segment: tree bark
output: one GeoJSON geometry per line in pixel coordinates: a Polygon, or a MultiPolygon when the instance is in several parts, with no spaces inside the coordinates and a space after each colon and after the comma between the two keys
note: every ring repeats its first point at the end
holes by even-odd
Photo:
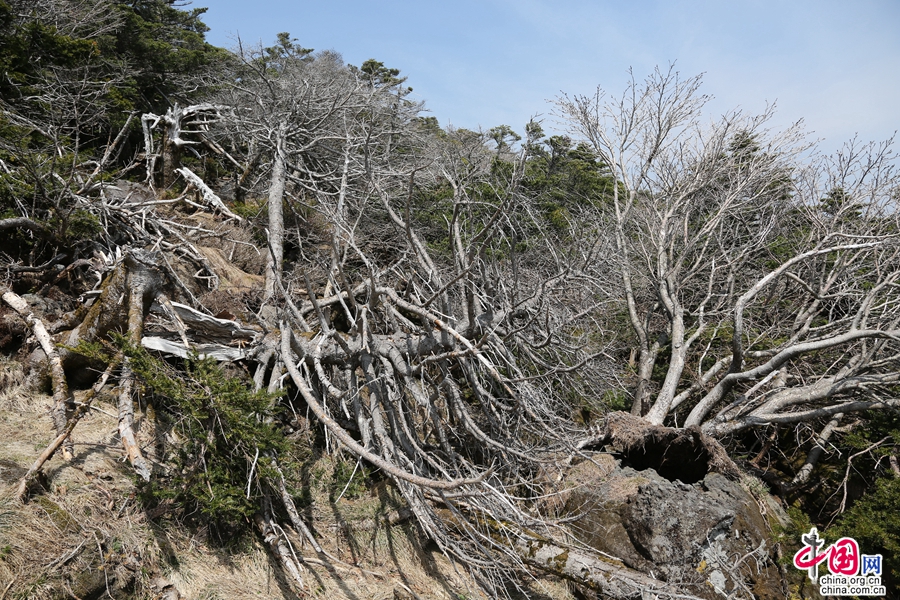
{"type": "Polygon", "coordinates": [[[27,229],[41,236],[46,236],[48,233],[47,229],[44,225],[26,217],[14,217],[16,218],[0,219],[0,231],[15,228],[27,229]]]}
{"type": "MultiPolygon", "coordinates": [[[[159,292],[160,274],[155,267],[156,257],[150,253],[132,251],[125,258],[127,273],[126,285],[128,292],[128,336],[132,344],[140,344],[146,315],[149,311],[150,306],[159,292]]],[[[118,402],[119,433],[129,461],[135,470],[145,481],[149,481],[151,472],[149,465],[142,455],[133,430],[133,401],[132,397],[134,378],[127,356],[123,362],[121,385],[118,402]]]]}
{"type": "MultiPolygon", "coordinates": [[[[36,338],[48,359],[53,387],[53,407],[51,413],[57,435],[62,436],[66,429],[66,405],[71,399],[61,358],[42,321],[36,317],[25,300],[10,290],[2,294],[2,299],[22,317],[31,328],[36,338]]],[[[73,459],[73,445],[69,440],[63,448],[63,457],[67,460],[73,459]]]]}
{"type": "Polygon", "coordinates": [[[254,515],[254,520],[264,540],[281,564],[285,571],[290,577],[289,583],[294,592],[305,597],[304,589],[305,585],[301,573],[302,567],[295,559],[290,549],[283,539],[276,524],[272,520],[269,502],[265,501],[264,512],[260,512],[254,515]]]}
{"type": "MultiPolygon", "coordinates": [[[[513,552],[523,563],[589,588],[610,599],[620,600],[658,597],[696,598],[675,585],[655,579],[638,571],[629,568],[618,559],[570,546],[564,546],[535,532],[526,530],[516,525],[489,518],[480,518],[479,522],[487,531],[494,543],[513,552]]],[[[443,509],[437,509],[442,519],[453,527],[461,527],[459,512],[443,509]]],[[[466,510],[461,505],[457,509],[466,510]]]]}
{"type": "Polygon", "coordinates": [[[276,282],[281,276],[283,265],[283,250],[284,228],[283,201],[286,179],[286,169],[283,145],[279,136],[274,155],[268,197],[268,228],[269,256],[266,270],[265,293],[265,302],[270,301],[276,292],[276,282]]]}
{"type": "Polygon", "coordinates": [[[809,453],[804,465],[790,483],[788,487],[793,488],[798,487],[806,483],[809,479],[813,470],[818,463],[831,437],[845,414],[839,412],[830,420],[815,439],[814,446],[809,453]]]}

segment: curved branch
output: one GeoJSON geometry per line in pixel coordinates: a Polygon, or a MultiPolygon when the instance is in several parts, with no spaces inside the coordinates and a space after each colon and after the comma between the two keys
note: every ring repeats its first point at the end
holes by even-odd
{"type": "Polygon", "coordinates": [[[323,406],[318,402],[305,382],[292,358],[292,353],[290,339],[293,333],[286,327],[282,325],[282,336],[281,349],[285,365],[293,381],[310,409],[324,426],[345,446],[352,452],[392,476],[417,486],[434,489],[448,490],[480,483],[491,474],[492,470],[487,471],[475,479],[460,479],[448,481],[440,481],[408,473],[366,449],[357,442],[335,421],[326,413],[323,406]]]}
{"type": "Polygon", "coordinates": [[[18,228],[27,229],[43,237],[49,236],[49,231],[44,225],[26,217],[17,217],[15,218],[4,219],[0,220],[0,231],[4,231],[8,229],[18,228]]]}

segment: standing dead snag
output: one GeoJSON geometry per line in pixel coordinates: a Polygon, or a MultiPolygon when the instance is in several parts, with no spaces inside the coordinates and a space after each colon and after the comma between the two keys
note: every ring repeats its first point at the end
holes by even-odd
{"type": "Polygon", "coordinates": [[[164,115],[146,114],[141,117],[147,161],[147,180],[152,184],[156,174],[157,161],[161,159],[162,164],[160,181],[163,187],[168,187],[174,182],[177,171],[181,166],[181,157],[185,149],[193,150],[193,147],[203,144],[210,126],[220,120],[222,107],[213,104],[206,103],[181,107],[176,104],[168,109],[164,115]],[[162,138],[158,150],[154,142],[153,132],[158,126],[162,128],[162,138]]]}
{"type": "Polygon", "coordinates": [[[266,266],[265,301],[270,301],[274,296],[276,289],[276,283],[281,277],[283,267],[284,241],[284,223],[283,202],[286,180],[285,155],[284,126],[279,123],[273,155],[267,203],[268,225],[267,233],[269,252],[266,266]]]}

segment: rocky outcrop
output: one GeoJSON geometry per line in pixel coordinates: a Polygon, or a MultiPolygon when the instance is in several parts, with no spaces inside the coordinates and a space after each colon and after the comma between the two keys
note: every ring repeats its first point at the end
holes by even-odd
{"type": "MultiPolygon", "coordinates": [[[[772,599],[785,597],[780,572],[773,555],[774,548],[768,519],[781,510],[771,498],[757,498],[745,489],[732,463],[724,474],[711,467],[713,460],[700,470],[695,464],[679,469],[674,461],[662,461],[664,477],[651,465],[665,453],[665,447],[633,445],[632,451],[595,453],[569,469],[562,482],[562,513],[574,519],[570,526],[573,535],[583,543],[621,561],[626,566],[655,578],[680,585],[694,595],[712,600],[722,598],[748,598],[772,599]],[[652,447],[656,460],[645,452],[652,447]],[[682,473],[689,483],[678,478],[682,473]]],[[[681,443],[675,450],[683,454],[689,450],[687,440],[705,441],[682,431],[669,430],[681,443]]],[[[651,437],[658,438],[661,433],[654,428],[651,437]]],[[[699,445],[695,454],[707,452],[699,445]]]]}

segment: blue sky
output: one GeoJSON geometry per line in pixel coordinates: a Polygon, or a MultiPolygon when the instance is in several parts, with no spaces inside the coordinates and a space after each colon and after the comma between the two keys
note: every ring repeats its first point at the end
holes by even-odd
{"type": "Polygon", "coordinates": [[[684,76],[705,73],[702,91],[715,97],[706,108],[710,118],[737,107],[760,113],[768,102],[777,102],[776,127],[784,127],[802,118],[811,137],[824,139],[823,148],[830,151],[857,133],[862,140],[884,140],[900,128],[900,0],[668,0],[491,0],[446,2],[383,0],[376,2],[356,0],[194,0],[193,7],[209,6],[204,20],[211,29],[207,36],[211,43],[232,48],[238,34],[245,43],[271,43],[278,32],[287,31],[307,48],[338,50],[347,62],[358,65],[372,57],[402,71],[415,94],[442,124],[475,129],[507,124],[521,133],[531,115],[543,115],[546,130],[553,129],[550,101],[562,93],[591,94],[598,85],[614,94],[623,91],[630,66],[639,79],[673,61],[684,76]]]}

